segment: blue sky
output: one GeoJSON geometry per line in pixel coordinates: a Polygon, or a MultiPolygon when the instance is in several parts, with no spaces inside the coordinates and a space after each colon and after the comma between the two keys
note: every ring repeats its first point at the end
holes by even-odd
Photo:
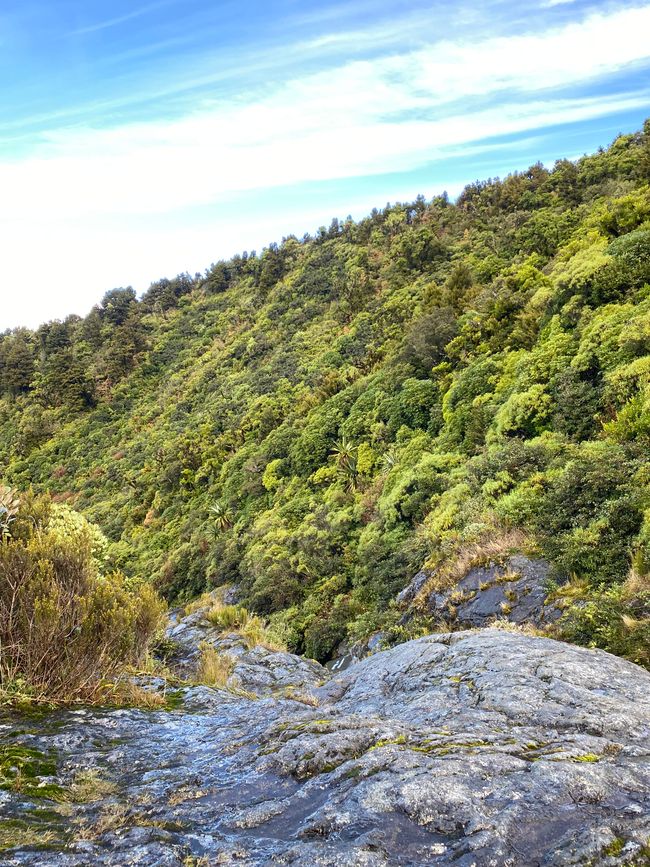
{"type": "Polygon", "coordinates": [[[469,181],[564,157],[572,158],[610,142],[618,132],[638,129],[650,111],[650,3],[555,0],[456,3],[395,0],[282,0],[244,3],[201,0],[3,0],[0,20],[0,172],[0,245],[4,277],[0,298],[0,329],[87,311],[109,287],[132,284],[139,292],[158,277],[204,270],[212,261],[244,249],[257,249],[290,233],[301,235],[338,216],[362,216],[374,206],[447,190],[453,196],[469,181]]]}

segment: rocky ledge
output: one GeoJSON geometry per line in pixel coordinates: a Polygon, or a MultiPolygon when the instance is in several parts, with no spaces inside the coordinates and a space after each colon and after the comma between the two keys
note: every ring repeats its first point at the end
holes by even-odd
{"type": "MultiPolygon", "coordinates": [[[[506,620],[516,624],[528,623],[540,627],[553,623],[562,615],[562,609],[548,599],[552,568],[547,561],[518,553],[508,557],[502,562],[494,562],[473,566],[450,588],[426,592],[427,585],[435,578],[435,572],[424,570],[417,573],[411,582],[397,597],[397,603],[404,607],[411,605],[421,597],[422,608],[438,620],[443,620],[457,628],[485,627],[495,620],[506,620]]],[[[408,620],[413,612],[407,609],[404,620],[408,620]]],[[[562,583],[566,579],[556,577],[556,583],[562,583]]]]}
{"type": "MultiPolygon", "coordinates": [[[[177,691],[168,710],[73,710],[28,719],[6,716],[0,720],[0,864],[5,865],[156,865],[329,865],[333,867],[382,867],[389,865],[507,866],[648,864],[650,833],[650,673],[616,657],[510,631],[487,629],[427,636],[366,658],[336,677],[315,664],[267,651],[241,651],[240,665],[246,667],[247,692],[194,686],[177,691]],[[287,696],[283,682],[305,668],[308,682],[300,701],[287,696]],[[272,679],[275,662],[288,674],[272,679]]],[[[201,623],[187,625],[201,637],[201,623]]]]}

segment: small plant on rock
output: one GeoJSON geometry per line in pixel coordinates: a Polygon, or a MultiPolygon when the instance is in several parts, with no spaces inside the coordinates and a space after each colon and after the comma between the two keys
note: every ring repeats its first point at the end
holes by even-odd
{"type": "Polygon", "coordinates": [[[234,667],[234,660],[230,655],[219,652],[209,644],[205,642],[200,646],[201,655],[197,672],[197,681],[208,686],[225,688],[227,685],[228,679],[234,667]]]}

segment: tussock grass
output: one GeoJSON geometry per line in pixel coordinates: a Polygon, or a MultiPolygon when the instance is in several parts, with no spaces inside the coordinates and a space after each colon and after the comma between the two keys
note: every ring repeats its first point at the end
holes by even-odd
{"type": "Polygon", "coordinates": [[[633,564],[630,568],[627,578],[623,586],[623,593],[625,597],[630,598],[636,597],[645,594],[650,594],[650,571],[644,573],[640,568],[633,564]]]}
{"type": "Polygon", "coordinates": [[[518,624],[506,619],[495,619],[489,623],[489,628],[494,628],[514,633],[535,637],[551,637],[548,632],[529,623],[518,624]]]}
{"type": "Polygon", "coordinates": [[[126,827],[129,823],[129,810],[125,805],[118,803],[110,803],[103,807],[99,816],[94,822],[78,829],[76,833],[77,839],[85,841],[92,841],[100,837],[105,834],[116,832],[126,827]]]}
{"type": "Polygon", "coordinates": [[[183,610],[183,616],[186,617],[202,609],[207,609],[211,607],[215,599],[214,593],[209,592],[205,592],[195,599],[184,605],[183,610]]]}
{"type": "Polygon", "coordinates": [[[107,686],[103,693],[98,696],[100,703],[121,706],[135,707],[152,710],[166,707],[166,698],[164,694],[150,689],[145,689],[128,677],[122,680],[107,686]]]}
{"type": "Polygon", "coordinates": [[[314,708],[319,707],[319,699],[313,694],[305,690],[290,685],[285,687],[283,691],[284,697],[314,708]]]}
{"type": "Polygon", "coordinates": [[[257,615],[250,613],[245,607],[237,605],[226,605],[218,599],[212,601],[212,605],[206,614],[206,618],[211,624],[224,631],[231,632],[241,636],[249,648],[260,646],[272,651],[285,651],[286,647],[273,633],[264,620],[257,615]]]}
{"type": "Polygon", "coordinates": [[[26,847],[33,847],[44,848],[58,841],[58,835],[53,831],[34,825],[32,826],[18,819],[0,819],[0,852],[26,847]]]}
{"type": "Polygon", "coordinates": [[[216,649],[207,643],[203,643],[200,648],[201,654],[196,676],[198,682],[208,686],[226,688],[231,673],[234,667],[234,659],[230,655],[218,652],[216,649]]]}
{"type": "Polygon", "coordinates": [[[223,587],[211,592],[206,592],[186,605],[183,610],[184,616],[188,616],[204,609],[205,619],[218,629],[241,636],[249,648],[261,646],[273,651],[286,651],[287,647],[274,633],[263,618],[248,611],[244,606],[236,604],[232,605],[224,603],[223,598],[226,588],[223,587]]]}
{"type": "Polygon", "coordinates": [[[102,799],[117,792],[117,786],[109,781],[102,778],[97,769],[89,769],[87,770],[79,770],[76,774],[66,793],[65,800],[74,803],[91,803],[102,799]]]}
{"type": "Polygon", "coordinates": [[[252,617],[244,607],[237,605],[226,605],[218,601],[213,604],[206,616],[211,623],[224,631],[229,630],[238,631],[247,624],[252,617]]]}
{"type": "MultiPolygon", "coordinates": [[[[472,568],[489,565],[491,563],[501,563],[514,553],[534,547],[531,537],[520,529],[501,529],[493,532],[476,542],[465,544],[455,557],[437,565],[434,572],[417,595],[415,605],[420,608],[425,606],[428,595],[432,592],[441,592],[455,586],[472,568]]],[[[502,580],[511,580],[515,577],[513,572],[513,576],[502,580]]]]}

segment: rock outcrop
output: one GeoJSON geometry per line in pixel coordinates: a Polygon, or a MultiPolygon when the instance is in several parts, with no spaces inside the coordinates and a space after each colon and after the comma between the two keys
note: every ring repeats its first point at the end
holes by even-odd
{"type": "Polygon", "coordinates": [[[252,657],[249,687],[258,697],[198,686],[182,688],[170,696],[175,707],[162,711],[79,709],[28,719],[5,716],[0,723],[0,864],[75,867],[90,865],[308,865],[327,867],[387,867],[391,865],[509,866],[647,864],[650,838],[650,673],[608,654],[504,630],[486,629],[428,636],[373,655],[332,678],[316,664],[267,656],[257,670],[258,651],[245,651],[240,658],[252,657]],[[287,698],[261,675],[276,664],[294,674],[306,664],[309,701],[287,698]],[[21,765],[22,780],[10,769],[21,765]]]}
{"type": "Polygon", "coordinates": [[[328,675],[325,669],[316,662],[297,655],[260,646],[249,648],[247,643],[239,633],[225,631],[210,624],[206,617],[209,605],[184,617],[180,608],[172,612],[166,634],[173,647],[169,659],[175,671],[181,675],[193,675],[196,671],[202,647],[206,644],[219,653],[227,655],[232,662],[232,669],[226,684],[229,688],[242,690],[258,696],[292,694],[297,691],[309,695],[311,689],[324,681],[328,675]]]}
{"type": "MultiPolygon", "coordinates": [[[[495,620],[506,620],[518,624],[528,623],[540,627],[552,623],[562,615],[561,609],[547,598],[551,568],[547,561],[528,557],[522,554],[515,554],[499,563],[491,563],[470,568],[467,572],[454,586],[444,590],[433,590],[426,595],[423,606],[430,614],[459,628],[485,627],[495,620]]],[[[397,597],[398,604],[409,606],[426,591],[426,586],[435,577],[435,573],[424,570],[417,573],[413,580],[397,597]]]]}

